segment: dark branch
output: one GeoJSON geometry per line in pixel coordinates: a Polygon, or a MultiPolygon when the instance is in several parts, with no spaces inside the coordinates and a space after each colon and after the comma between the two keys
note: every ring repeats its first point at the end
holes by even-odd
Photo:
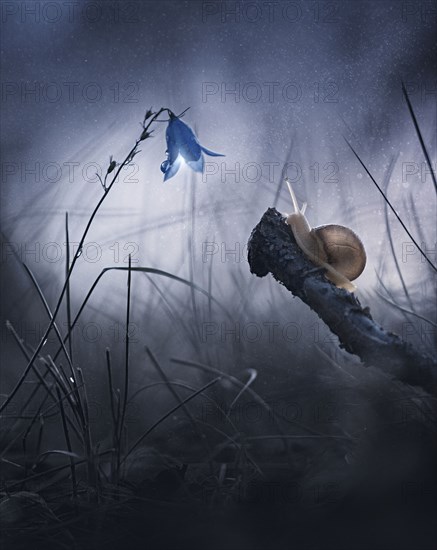
{"type": "Polygon", "coordinates": [[[303,255],[294,238],[291,229],[285,222],[285,218],[275,208],[269,208],[251,234],[248,245],[248,258],[251,272],[262,278],[271,272],[274,278],[313,309],[339,339],[341,348],[360,357],[366,366],[377,366],[395,378],[408,384],[420,386],[430,393],[437,394],[437,361],[419,352],[412,345],[401,340],[399,336],[385,330],[374,321],[368,308],[363,308],[355,295],[338,288],[326,279],[322,269],[317,268],[303,255]]]}

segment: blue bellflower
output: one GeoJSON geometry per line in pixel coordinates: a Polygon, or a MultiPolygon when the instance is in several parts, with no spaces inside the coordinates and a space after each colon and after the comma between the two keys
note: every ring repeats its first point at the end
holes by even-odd
{"type": "Polygon", "coordinates": [[[172,177],[178,172],[183,160],[196,172],[203,172],[204,166],[204,162],[203,153],[212,156],[225,156],[214,152],[200,145],[198,140],[192,129],[177,116],[173,113],[169,111],[169,122],[166,131],[167,153],[167,159],[162,162],[161,166],[161,170],[164,174],[164,182],[172,177]]]}

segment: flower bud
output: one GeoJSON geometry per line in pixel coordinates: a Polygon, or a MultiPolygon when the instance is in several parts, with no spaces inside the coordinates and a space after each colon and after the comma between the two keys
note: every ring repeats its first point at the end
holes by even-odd
{"type": "Polygon", "coordinates": [[[108,166],[107,174],[110,174],[115,168],[117,164],[115,160],[111,160],[110,163],[109,168],[108,166]]]}

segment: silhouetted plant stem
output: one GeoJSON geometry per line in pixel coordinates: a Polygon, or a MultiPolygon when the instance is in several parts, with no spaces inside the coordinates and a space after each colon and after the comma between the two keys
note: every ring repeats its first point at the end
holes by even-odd
{"type": "Polygon", "coordinates": [[[378,184],[366,166],[352,146],[345,138],[346,143],[349,147],[364,169],[374,184],[377,188],[392,211],[395,215],[399,222],[414,244],[417,248],[420,253],[432,268],[437,272],[437,268],[429,259],[421,248],[408,229],[384,193],[384,192],[378,184]]]}
{"type": "Polygon", "coordinates": [[[140,137],[136,140],[134,145],[126,157],[115,172],[110,184],[105,188],[103,196],[99,200],[92,213],[87,223],[72,261],[62,289],[53,313],[53,317],[33,355],[17,383],[0,407],[0,414],[14,397],[18,391],[32,367],[33,363],[37,357],[45,343],[52,328],[60,309],[64,295],[66,291],[72,273],[79,257],[80,257],[85,240],[93,221],[105,199],[109,193],[123,168],[131,162],[132,158],[136,155],[138,147],[153,122],[157,119],[160,114],[168,109],[161,108],[158,112],[153,115],[148,123],[144,125],[143,131],[140,137]]]}
{"type": "Polygon", "coordinates": [[[124,388],[120,420],[119,428],[118,441],[119,444],[118,449],[117,470],[119,471],[120,467],[121,447],[127,406],[128,399],[129,379],[129,331],[130,317],[131,295],[131,278],[132,272],[131,259],[131,255],[129,254],[127,285],[127,295],[126,316],[125,339],[125,365],[124,388]]]}
{"type": "MultiPolygon", "coordinates": [[[[397,273],[401,282],[404,293],[410,307],[410,309],[414,311],[414,307],[403,276],[401,271],[397,257],[395,251],[388,213],[388,205],[386,200],[384,203],[384,213],[387,232],[388,237],[390,246],[391,254],[394,261],[397,273]]],[[[397,156],[392,158],[386,174],[384,179],[385,189],[385,196],[388,196],[388,190],[392,173],[397,160],[397,156]]]]}
{"type": "MultiPolygon", "coordinates": [[[[152,274],[162,276],[178,282],[188,286],[193,286],[194,289],[207,297],[214,303],[227,315],[228,319],[233,320],[233,318],[229,311],[215,298],[201,287],[185,279],[159,269],[144,267],[132,267],[131,272],[140,272],[146,274],[152,274]]],[[[127,271],[129,267],[110,267],[103,269],[94,282],[81,305],[72,323],[72,329],[75,327],[85,307],[98,284],[102,278],[107,272],[114,271],[127,271]]],[[[63,348],[59,348],[53,358],[56,359],[63,348]]],[[[64,344],[67,342],[68,334],[63,339],[64,344]]]]}
{"type": "Polygon", "coordinates": [[[418,124],[412,105],[405,87],[404,83],[402,81],[402,91],[410,113],[421,147],[429,168],[433,182],[436,194],[437,192],[437,182],[436,177],[430,157],[423,139],[423,137],[418,124]]]}
{"type": "MultiPolygon", "coordinates": [[[[111,412],[112,424],[112,442],[113,448],[117,450],[117,454],[119,449],[118,440],[118,419],[116,413],[116,408],[114,400],[114,396],[115,390],[113,383],[110,349],[106,348],[106,361],[108,380],[109,399],[111,412]]],[[[116,457],[114,452],[111,456],[111,482],[114,483],[116,479],[116,457]]]]}
{"type": "MultiPolygon", "coordinates": [[[[61,416],[63,428],[67,449],[72,454],[72,447],[69,434],[64,407],[60,392],[59,387],[55,387],[60,405],[61,416]]],[[[70,466],[71,472],[72,486],[73,498],[76,499],[77,497],[77,492],[76,473],[74,460],[73,456],[70,456],[70,466]]]]}
{"type": "Polygon", "coordinates": [[[69,231],[68,218],[68,212],[66,212],[65,217],[65,223],[66,245],[66,256],[65,273],[66,281],[68,277],[66,293],[66,298],[67,320],[67,332],[69,335],[68,342],[70,359],[73,364],[72,334],[70,334],[71,328],[71,307],[70,286],[70,282],[68,276],[68,274],[70,267],[69,231]]]}
{"type": "Polygon", "coordinates": [[[96,489],[97,485],[96,470],[95,466],[93,449],[91,436],[90,425],[88,401],[87,392],[82,370],[81,367],[77,369],[79,383],[82,388],[82,397],[84,418],[83,431],[85,450],[85,454],[87,461],[87,479],[89,487],[96,489]]]}

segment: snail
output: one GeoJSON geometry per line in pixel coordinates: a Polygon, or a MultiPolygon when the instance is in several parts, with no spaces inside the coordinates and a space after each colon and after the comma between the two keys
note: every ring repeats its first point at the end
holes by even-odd
{"type": "Polygon", "coordinates": [[[358,289],[351,281],[355,280],[362,272],[366,264],[366,253],[362,242],[355,232],[349,228],[335,224],[329,224],[311,228],[305,216],[306,203],[299,209],[298,203],[290,182],[286,180],[295,211],[287,216],[286,223],[290,226],[296,241],[298,245],[307,258],[317,265],[326,270],[325,276],[338,287],[353,292],[358,289]]]}

